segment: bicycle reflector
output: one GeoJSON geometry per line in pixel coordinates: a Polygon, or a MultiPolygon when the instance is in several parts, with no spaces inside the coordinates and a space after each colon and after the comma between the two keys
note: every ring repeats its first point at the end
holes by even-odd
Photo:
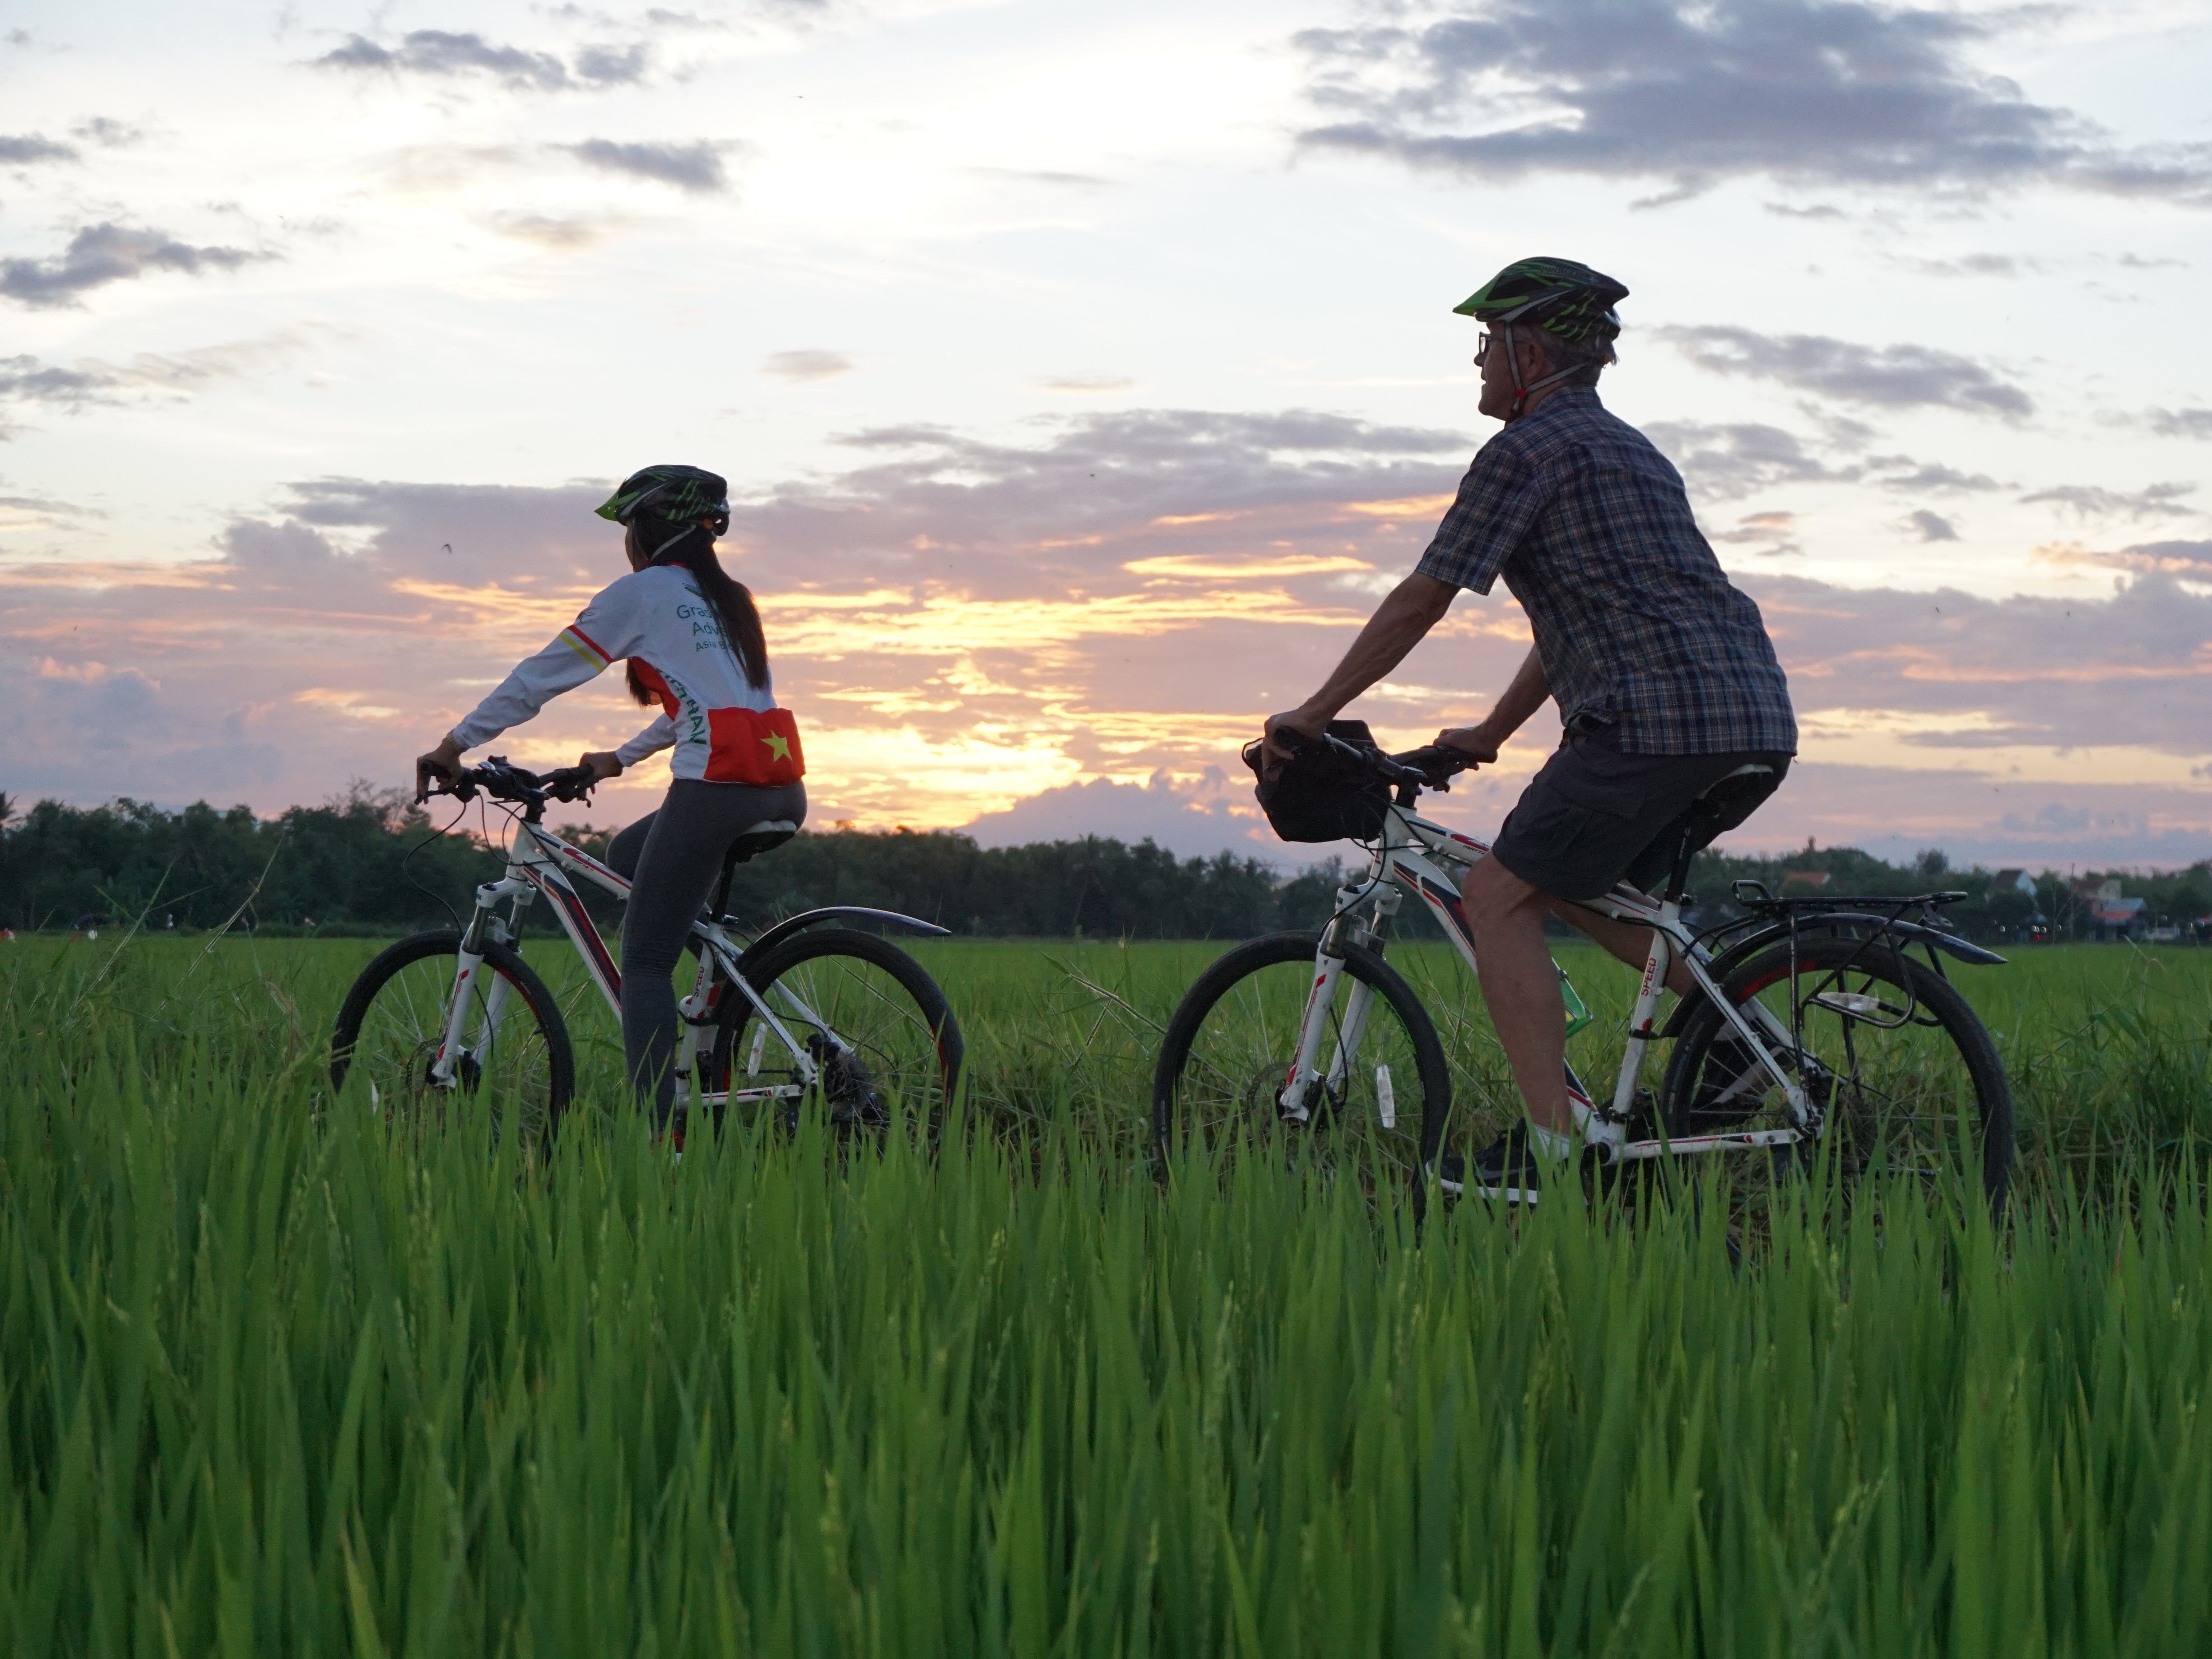
{"type": "MultiPolygon", "coordinates": [[[[1270,764],[1264,757],[1261,741],[1245,746],[1242,757],[1256,775],[1255,797],[1279,838],[1295,842],[1371,840],[1381,833],[1391,797],[1388,784],[1357,763],[1316,743],[1279,764],[1270,764]]],[[[1377,748],[1365,721],[1342,720],[1330,721],[1328,733],[1355,747],[1374,751],[1377,748]]]]}

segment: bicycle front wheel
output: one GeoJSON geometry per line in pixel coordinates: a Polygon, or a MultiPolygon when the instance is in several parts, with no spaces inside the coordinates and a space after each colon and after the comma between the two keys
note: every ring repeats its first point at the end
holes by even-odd
{"type": "Polygon", "coordinates": [[[460,935],[443,930],[413,936],[386,948],[361,974],[344,1000],[333,1036],[330,1075],[334,1092],[355,1078],[373,1110],[407,1127],[458,1118],[482,1124],[494,1137],[512,1131],[535,1143],[550,1139],[573,1091],[573,1056],[564,1023],[550,991],[512,948],[488,943],[482,967],[466,988],[459,1051],[447,1081],[435,1073],[458,977],[460,935]]]}
{"type": "Polygon", "coordinates": [[[1345,968],[1328,1005],[1316,1012],[1326,1024],[1316,1064],[1326,1070],[1302,1120],[1284,1111],[1279,1098],[1297,1054],[1302,1028],[1316,988],[1318,933],[1294,933],[1263,937],[1226,952],[1192,985],[1170,1022],[1157,1066],[1153,1090],[1154,1140],[1162,1168],[1188,1151],[1250,1149],[1287,1157],[1358,1158],[1370,1153],[1380,1164],[1411,1178],[1421,1166],[1425,1134],[1439,1142],[1450,1103],[1449,1072],[1433,1023],[1402,977],[1378,955],[1359,945],[1345,947],[1345,968]]]}
{"type": "MultiPolygon", "coordinates": [[[[1802,1151],[1830,1157],[1843,1180],[1898,1176],[1931,1193],[1950,1182],[1978,1189],[1994,1211],[2002,1209],[2008,1190],[2014,1156],[2014,1109],[2002,1065],[1986,1030],[1957,988],[1936,971],[1883,940],[1831,934],[1802,938],[1759,951],[1730,973],[1723,991],[1739,1007],[1756,1004],[1793,1040],[1776,1046],[1776,1057],[1823,1114],[1822,1141],[1802,1151]]],[[[1780,1126],[1788,1121],[1783,1088],[1750,1054],[1717,1008],[1708,1001],[1686,1020],[1662,1088],[1662,1111],[1671,1139],[1780,1126]]]]}
{"type": "Polygon", "coordinates": [[[898,1129],[933,1144],[955,1091],[963,1054],[963,1036],[939,987],[915,958],[877,935],[827,926],[798,933],[747,969],[747,978],[775,1021],[766,1020],[738,988],[723,983],[717,997],[717,1025],[702,1080],[720,1117],[734,1113],[741,1122],[770,1115],[787,1127],[795,1123],[802,1103],[817,1100],[836,1128],[883,1132],[898,1129]]]}

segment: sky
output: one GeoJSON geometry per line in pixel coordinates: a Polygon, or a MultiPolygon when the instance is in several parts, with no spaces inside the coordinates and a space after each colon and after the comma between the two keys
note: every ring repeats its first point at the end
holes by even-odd
{"type": "MultiPolygon", "coordinates": [[[[638,465],[681,459],[730,479],[729,567],[759,596],[781,698],[800,719],[815,825],[965,827],[992,844],[1096,833],[1303,863],[1257,817],[1238,745],[1316,686],[1381,595],[1413,566],[1490,422],[1476,411],[1475,325],[1449,309],[1510,259],[1536,252],[1583,259],[1630,287],[1604,399],[1675,460],[1715,552],[1766,617],[1799,711],[1802,757],[1784,791],[1729,840],[1742,851],[1830,843],[2041,867],[2182,865],[2212,854],[2212,338],[2202,307],[2212,246],[2212,15],[2185,3],[1907,9],[1838,0],[1285,0],[1105,5],[778,0],[671,10],[404,0],[376,6],[15,3],[0,20],[0,781],[11,798],[286,806],[407,781],[412,759],[623,568],[618,534],[589,510],[638,465]]],[[[1389,680],[1347,711],[1406,746],[1481,716],[1528,646],[1527,621],[1503,587],[1468,595],[1389,680]]],[[[612,672],[489,746],[525,765],[566,764],[644,724],[612,672]]],[[[1545,716],[1435,812],[1477,833],[1492,829],[1558,737],[1545,716]]],[[[667,775],[656,759],[600,792],[592,819],[625,823],[656,804],[667,775]]]]}

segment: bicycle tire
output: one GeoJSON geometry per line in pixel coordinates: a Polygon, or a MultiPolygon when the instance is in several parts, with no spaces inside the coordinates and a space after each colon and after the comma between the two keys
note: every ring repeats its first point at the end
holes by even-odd
{"type": "MultiPolygon", "coordinates": [[[[1273,1107],[1289,1069],[1321,940],[1318,933],[1296,932],[1264,936],[1228,951],[1199,976],[1180,1002],[1166,1028],[1152,1082],[1152,1129],[1156,1166],[1164,1175],[1197,1133],[1225,1144],[1259,1131],[1270,1135],[1287,1127],[1273,1107]],[[1222,1023],[1218,1043],[1206,1036],[1208,1018],[1226,1002],[1241,1029],[1222,1023]],[[1264,988],[1254,982],[1270,969],[1296,968],[1299,977],[1279,974],[1264,988]],[[1195,1063],[1207,1077],[1201,1097],[1188,1074],[1195,1063]],[[1217,1129],[1188,1121],[1195,1115],[1222,1119],[1217,1129]]],[[[1425,1007],[1396,969],[1365,946],[1343,945],[1346,971],[1355,983],[1366,985],[1396,1018],[1401,1036],[1382,1044],[1409,1060],[1418,1098],[1396,1104],[1395,1126],[1383,1126],[1379,1079],[1363,1062],[1382,1048],[1369,1045],[1370,1028],[1360,1032],[1360,1062],[1347,1066],[1340,1088],[1324,1093],[1304,1127],[1317,1131],[1356,1117],[1374,1124],[1378,1148],[1389,1161],[1403,1164],[1407,1176],[1432,1167],[1451,1107],[1450,1074],[1443,1046],[1425,1007]]]]}
{"type": "MultiPolygon", "coordinates": [[[[447,1003],[457,973],[460,934],[441,929],[404,938],[378,954],[357,977],[343,1003],[333,1032],[330,1074],[334,1096],[364,1063],[374,1073],[365,1079],[374,1109],[393,1112],[427,1107],[456,1091],[428,1088],[428,1070],[443,1038],[447,1003]],[[447,963],[442,973],[422,976],[419,994],[406,972],[428,960],[447,963]],[[362,1054],[365,1031],[372,1053],[362,1054]]],[[[524,1054],[510,1063],[504,1058],[519,1051],[511,1041],[495,1048],[530,1139],[550,1141],[574,1090],[573,1051],[564,1020],[550,990],[511,946],[486,942],[484,968],[510,988],[500,1032],[503,1039],[519,1005],[533,1020],[544,1055],[541,1071],[524,1054]]],[[[483,1069],[465,1063],[461,1093],[472,1097],[483,1091],[483,1069]]],[[[488,1099],[494,1134],[504,1128],[507,1108],[488,1099]]],[[[480,975],[470,994],[488,993],[490,982],[480,975]]]]}
{"type": "MultiPolygon", "coordinates": [[[[926,1143],[934,1145],[957,1090],[964,1054],[964,1037],[939,987],[915,958],[879,936],[847,928],[821,926],[796,934],[748,968],[747,977],[762,999],[788,1025],[794,999],[813,1010],[858,1057],[860,1071],[830,1066],[819,1094],[834,1124],[884,1128],[903,1121],[926,1143]],[[912,1006],[901,1006],[869,971],[884,976],[912,1006]],[[866,1101],[872,1094],[883,1121],[874,1124],[866,1101]]],[[[734,1067],[748,1080],[783,1071],[789,1060],[775,1057],[782,1046],[745,997],[726,982],[718,988],[715,1035],[703,1067],[702,1085],[712,1093],[727,1090],[734,1067]]],[[[719,1124],[727,1115],[726,1100],[714,1113],[719,1124]]],[[[797,1121],[793,1109],[783,1115],[786,1127],[797,1121]]]]}
{"type": "MultiPolygon", "coordinates": [[[[1993,1213],[2001,1213],[2008,1195],[2014,1147],[2014,1108],[2003,1066],[1986,1029],[1958,989],[1933,969],[1905,955],[1900,947],[1863,938],[1832,933],[1776,943],[1739,964],[1722,988],[1735,1006],[1791,980],[1802,1018],[1803,1050],[1826,1068],[1823,1139],[1802,1149],[1816,1157],[1823,1142],[1832,1146],[1838,1172],[1852,1181],[1875,1169],[1911,1174],[1934,1186],[1951,1158],[1959,1130],[1971,1133],[1972,1171],[1993,1213]],[[1890,1067],[1911,1063],[1914,1071],[1880,1073],[1888,1087],[1877,1089],[1862,1073],[1854,1027],[1869,1036],[1903,1032],[1908,1025],[1923,1035],[1907,1038],[1890,1067]],[[1939,1031],[1958,1057],[1954,1077],[1929,1064],[1942,1045],[1931,1033],[1939,1031]],[[1852,1055],[1847,1075],[1827,1064],[1833,1053],[1852,1055]],[[1842,1011],[1851,997],[1875,1000],[1863,1013],[1842,1011]],[[1965,1091],[1971,1091],[1974,1121],[1967,1125],[1962,1109],[1965,1091]],[[1936,1133],[1911,1139],[1912,1125],[1931,1123],[1936,1133]]],[[[1686,1019],[1662,1087],[1660,1113],[1670,1138],[1713,1132],[1712,1091],[1719,1073],[1735,1069],[1723,1053],[1709,1078],[1706,1060],[1725,1032],[1734,1035],[1717,1006],[1707,1001],[1686,1019]]],[[[1768,1078],[1764,1095],[1771,1103],[1782,1094],[1768,1078]]],[[[1745,1122],[1757,1115],[1737,1108],[1728,1115],[1745,1122]]],[[[1799,1062],[1784,1056],[1790,1070],[1802,1071],[1799,1062]]]]}

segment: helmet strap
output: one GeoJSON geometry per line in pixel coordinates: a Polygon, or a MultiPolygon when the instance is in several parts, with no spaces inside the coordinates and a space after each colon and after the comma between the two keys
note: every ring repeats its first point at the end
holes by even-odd
{"type": "Polygon", "coordinates": [[[1569,379],[1581,371],[1579,367],[1556,371],[1532,383],[1524,384],[1522,378],[1512,329],[1509,322],[1502,320],[1496,325],[1504,337],[1515,394],[1508,421],[1517,419],[1523,416],[1528,398],[1569,379]]]}
{"type": "Polygon", "coordinates": [[[658,563],[663,556],[693,532],[698,527],[695,526],[687,526],[653,550],[648,558],[648,564],[658,563]]]}

